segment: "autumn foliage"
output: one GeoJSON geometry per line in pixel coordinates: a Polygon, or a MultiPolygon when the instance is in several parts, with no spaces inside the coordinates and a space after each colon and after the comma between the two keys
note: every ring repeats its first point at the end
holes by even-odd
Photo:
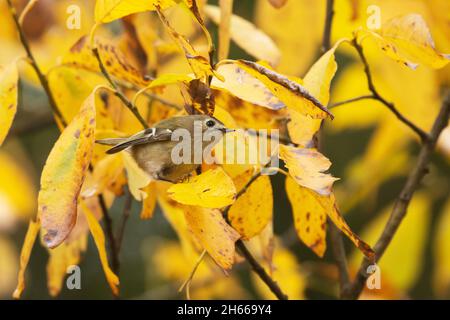
{"type": "MultiPolygon", "coordinates": [[[[120,296],[130,270],[121,269],[130,251],[143,252],[159,282],[169,284],[170,297],[176,297],[180,285],[187,298],[307,298],[305,288],[312,288],[328,297],[356,298],[361,297],[402,298],[408,295],[421,274],[424,260],[435,259],[429,278],[435,297],[448,297],[450,278],[450,209],[448,163],[450,152],[449,115],[450,111],[449,74],[450,48],[449,1],[341,0],[332,1],[280,0],[236,1],[172,0],[20,1],[0,0],[0,17],[5,25],[0,32],[0,146],[0,296],[19,298],[28,290],[28,278],[44,276],[26,268],[34,257],[35,241],[47,251],[46,280],[49,294],[56,297],[64,289],[68,267],[100,264],[112,295],[120,296]],[[231,164],[226,162],[204,164],[186,180],[175,183],[151,179],[126,151],[107,155],[108,147],[94,143],[99,139],[128,137],[169,117],[191,114],[209,114],[231,129],[250,129],[226,133],[240,143],[237,148],[221,142],[214,148],[214,157],[223,159],[237,153],[262,152],[254,129],[277,130],[279,145],[267,147],[268,162],[231,164]],[[363,292],[369,266],[380,266],[383,287],[363,292]],[[57,137],[51,141],[40,135],[25,143],[21,136],[53,125],[57,137]],[[46,116],[35,110],[26,116],[27,104],[39,104],[28,96],[38,92],[45,97],[46,116]],[[156,233],[141,239],[130,223],[136,215],[156,233]],[[38,148],[41,159],[34,174],[26,148],[38,148]],[[168,223],[176,236],[168,237],[158,233],[159,225],[168,223]],[[94,246],[99,256],[87,258],[88,246],[94,246]],[[19,234],[21,247],[20,254],[11,239],[19,234]],[[142,248],[126,245],[129,238],[136,238],[142,248]],[[433,242],[431,253],[424,258],[426,241],[433,242]],[[306,251],[307,263],[298,260],[298,251],[306,251]],[[243,276],[250,277],[253,290],[244,285],[243,276]],[[271,167],[270,157],[280,160],[280,167],[271,167]],[[341,175],[333,176],[335,162],[341,175]],[[278,224],[287,226],[281,233],[278,224]]],[[[147,274],[135,272],[134,276],[143,281],[147,274]]]]}

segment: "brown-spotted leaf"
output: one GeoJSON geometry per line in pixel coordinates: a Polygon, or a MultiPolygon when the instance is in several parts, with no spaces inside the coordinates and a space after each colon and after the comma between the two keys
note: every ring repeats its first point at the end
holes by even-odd
{"type": "MultiPolygon", "coordinates": [[[[273,196],[271,183],[269,176],[261,176],[253,182],[250,186],[235,202],[230,208],[228,215],[228,219],[232,227],[239,232],[244,239],[248,239],[260,233],[272,219],[273,205],[273,196]]],[[[246,184],[252,176],[252,171],[237,176],[234,181],[237,189],[241,190],[246,184]]]]}
{"type": "Polygon", "coordinates": [[[243,60],[232,61],[238,65],[254,77],[261,81],[270,91],[288,107],[300,113],[308,116],[312,118],[322,119],[328,117],[334,118],[333,116],[327,108],[302,85],[275,71],[260,64],[254,62],[243,60]]]}
{"type": "Polygon", "coordinates": [[[327,214],[323,206],[322,206],[312,190],[308,189],[297,184],[292,178],[288,177],[286,180],[286,191],[292,207],[295,228],[298,236],[304,243],[320,257],[323,257],[326,249],[326,220],[327,214]]]}
{"type": "Polygon", "coordinates": [[[0,146],[1,146],[8,132],[11,127],[17,109],[18,93],[18,72],[15,60],[5,67],[0,69],[0,146]]]}
{"type": "Polygon", "coordinates": [[[235,243],[240,237],[238,233],[230,226],[225,221],[220,210],[203,208],[191,206],[186,208],[185,215],[187,224],[193,234],[202,246],[220,267],[224,269],[230,269],[234,263],[235,251],[235,243]]]}
{"type": "MultiPolygon", "coordinates": [[[[111,41],[100,37],[95,37],[95,43],[104,66],[108,72],[110,74],[116,78],[123,80],[140,87],[149,85],[150,81],[148,77],[142,74],[141,72],[137,67],[130,63],[130,59],[126,57],[116,44],[111,41]]],[[[88,41],[88,37],[84,36],[73,45],[68,53],[63,57],[62,62],[63,64],[80,68],[95,72],[100,72],[98,62],[92,51],[88,41]]]]}
{"type": "Polygon", "coordinates": [[[78,113],[69,125],[62,133],[52,149],[42,172],[41,181],[41,188],[38,197],[38,213],[40,217],[44,234],[43,240],[49,248],[53,248],[59,245],[69,234],[75,224],[77,212],[77,201],[92,155],[94,146],[95,136],[94,132],[96,123],[95,113],[95,89],[94,92],[85,100],[78,113]]]}

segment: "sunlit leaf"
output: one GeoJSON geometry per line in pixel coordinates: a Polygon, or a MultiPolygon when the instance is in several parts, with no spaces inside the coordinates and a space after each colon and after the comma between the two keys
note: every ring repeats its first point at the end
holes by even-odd
{"type": "MultiPolygon", "coordinates": [[[[245,193],[242,194],[231,207],[229,211],[228,216],[231,226],[241,234],[244,239],[248,239],[260,233],[272,219],[273,203],[273,198],[271,182],[269,176],[261,176],[252,183],[245,193]],[[264,198],[264,202],[260,200],[264,198]]],[[[252,172],[250,170],[250,174],[245,173],[237,177],[234,181],[238,190],[241,190],[252,176],[252,172]]]]}
{"type": "Polygon", "coordinates": [[[102,229],[99,223],[94,215],[88,207],[81,201],[82,208],[85,215],[88,221],[89,229],[93,238],[98,251],[103,270],[105,274],[106,279],[114,295],[118,296],[119,290],[118,286],[119,284],[119,278],[114,273],[111,269],[108,263],[108,257],[106,252],[105,241],[105,237],[102,229]]]}
{"type": "Polygon", "coordinates": [[[209,209],[190,206],[185,212],[186,221],[190,229],[201,245],[215,261],[219,266],[225,269],[230,269],[234,262],[235,249],[234,245],[240,236],[235,230],[226,223],[220,211],[216,209],[209,209]]]}
{"type": "MultiPolygon", "coordinates": [[[[280,59],[280,52],[275,44],[265,33],[258,29],[250,22],[236,15],[231,15],[230,30],[231,37],[240,47],[253,56],[260,60],[268,61],[270,63],[274,66],[276,66],[280,59]]],[[[205,8],[206,15],[213,20],[215,24],[221,25],[221,11],[217,6],[207,5],[205,8]]],[[[225,55],[222,59],[226,58],[225,55]]]]}
{"type": "Polygon", "coordinates": [[[141,201],[145,199],[147,195],[142,189],[148,185],[151,180],[150,176],[143,171],[129,153],[125,152],[122,152],[122,157],[124,165],[126,170],[128,182],[128,187],[131,193],[136,200],[141,201]]]}
{"type": "Polygon", "coordinates": [[[236,193],[236,189],[232,180],[219,166],[218,168],[210,170],[192,178],[188,182],[175,184],[168,189],[169,196],[174,200],[182,204],[199,206],[207,208],[220,208],[232,204],[236,193]]]}
{"type": "Polygon", "coordinates": [[[17,109],[18,93],[18,72],[15,60],[5,67],[0,69],[0,146],[1,146],[12,124],[17,109]]]}
{"type": "Polygon", "coordinates": [[[81,107],[79,112],[68,126],[63,132],[53,147],[43,169],[41,179],[41,187],[38,198],[38,208],[43,230],[45,234],[43,238],[46,244],[49,248],[53,248],[59,245],[68,235],[72,229],[76,220],[77,208],[77,201],[91,158],[94,146],[95,136],[94,132],[95,128],[95,90],[85,101],[81,107]]]}
{"type": "Polygon", "coordinates": [[[280,152],[279,157],[285,162],[286,166],[289,170],[290,175],[294,178],[296,182],[302,186],[309,188],[322,195],[328,195],[331,193],[332,185],[338,179],[329,174],[325,173],[331,165],[331,162],[323,155],[314,149],[297,148],[280,144],[280,152]]]}
{"type": "Polygon", "coordinates": [[[157,7],[164,9],[169,7],[175,4],[176,2],[172,0],[153,0],[145,1],[123,0],[97,0],[95,8],[95,21],[98,23],[107,23],[131,14],[145,11],[156,10],[157,7]]]}
{"type": "Polygon", "coordinates": [[[154,183],[150,183],[147,187],[145,187],[144,191],[147,195],[147,196],[142,202],[142,207],[140,215],[141,219],[147,220],[148,219],[152,218],[154,213],[155,207],[156,205],[157,195],[154,183]]]}
{"type": "Polygon", "coordinates": [[[327,214],[324,207],[319,203],[320,199],[313,195],[314,192],[297,184],[292,178],[286,178],[286,191],[292,207],[295,228],[300,239],[319,256],[322,257],[326,249],[326,220],[327,214]]]}

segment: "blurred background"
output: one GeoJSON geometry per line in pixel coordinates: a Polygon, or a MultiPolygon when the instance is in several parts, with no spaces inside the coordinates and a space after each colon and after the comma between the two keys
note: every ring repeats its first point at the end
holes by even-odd
{"type": "MultiPolygon", "coordinates": [[[[326,122],[322,135],[323,152],[333,163],[330,172],[341,179],[335,184],[337,200],[348,223],[364,240],[373,245],[387,220],[389,211],[417,157],[419,146],[416,137],[381,104],[370,99],[334,108],[335,120],[326,122]]],[[[445,129],[422,187],[414,196],[407,215],[380,264],[382,289],[364,292],[363,298],[410,299],[450,299],[450,129],[445,129]]],[[[30,68],[22,62],[18,112],[12,130],[0,150],[0,298],[9,299],[16,285],[20,251],[29,219],[35,216],[40,174],[50,151],[59,134],[46,98],[30,68]]],[[[175,232],[157,207],[153,219],[144,221],[139,218],[140,204],[133,202],[131,216],[126,228],[121,255],[121,297],[127,299],[185,299],[185,293],[178,293],[178,289],[193,268],[193,261],[185,258],[175,232]]],[[[234,1],[233,13],[253,23],[273,39],[282,54],[276,70],[285,74],[303,77],[319,56],[325,17],[325,0],[290,0],[278,10],[266,0],[234,1]]],[[[271,176],[274,193],[274,231],[277,237],[274,261],[277,271],[277,280],[290,297],[300,299],[337,298],[338,279],[331,252],[327,250],[324,259],[319,258],[298,239],[293,226],[291,208],[284,189],[284,175],[271,176]]],[[[442,89],[450,82],[450,66],[435,71],[422,65],[414,72],[387,58],[372,42],[364,45],[377,88],[389,101],[393,101],[402,113],[425,130],[429,129],[440,106],[442,89]]],[[[44,71],[48,72],[80,37],[88,33],[93,23],[94,1],[40,0],[26,18],[24,28],[36,58],[44,71]],[[81,6],[81,29],[66,29],[67,7],[72,4],[81,6]]],[[[332,41],[351,36],[351,31],[366,24],[368,6],[374,4],[380,6],[382,22],[401,14],[416,13],[422,15],[429,27],[439,52],[450,53],[450,4],[448,0],[386,0],[380,1],[336,0],[332,41]]],[[[194,278],[191,289],[191,297],[208,299],[274,298],[254,276],[246,263],[235,264],[229,277],[202,265],[194,278]]],[[[331,104],[368,93],[363,67],[350,46],[342,45],[337,52],[338,71],[331,88],[331,104]]],[[[64,285],[56,299],[112,299],[92,240],[89,236],[87,249],[81,259],[82,290],[68,290],[64,285]]],[[[24,299],[51,299],[47,284],[46,268],[49,256],[47,250],[39,243],[35,244],[27,271],[24,299]]],[[[4,0],[0,0],[0,65],[8,63],[23,52],[4,0]]],[[[363,256],[344,238],[351,270],[356,271],[363,256]]],[[[112,38],[120,38],[124,27],[119,21],[106,26],[102,32],[112,38]]],[[[124,204],[124,198],[119,196],[110,210],[113,220],[118,223],[124,204]]],[[[230,58],[256,60],[232,42],[230,58]]],[[[191,36],[197,31],[195,26],[186,26],[187,20],[178,15],[179,29],[191,36]]],[[[217,26],[209,21],[207,25],[217,42],[217,26]]],[[[179,70],[186,67],[174,62],[164,70],[179,70]]],[[[151,13],[137,14],[142,24],[151,13]]],[[[15,1],[16,8],[23,8],[27,1],[15,1]]]]}

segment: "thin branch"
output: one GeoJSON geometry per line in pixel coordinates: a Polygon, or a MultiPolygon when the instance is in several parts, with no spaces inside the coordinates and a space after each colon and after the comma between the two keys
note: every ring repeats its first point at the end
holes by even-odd
{"type": "Polygon", "coordinates": [[[132,197],[131,192],[127,191],[125,202],[123,210],[122,219],[117,235],[116,240],[116,245],[117,253],[119,256],[122,245],[126,226],[131,213],[132,201],[132,197]]]}
{"type": "Polygon", "coordinates": [[[325,23],[322,41],[322,51],[323,53],[327,51],[331,48],[331,37],[332,25],[334,13],[334,0],[327,0],[326,9],[325,23]]]}
{"type": "Polygon", "coordinates": [[[188,300],[190,300],[190,285],[194,276],[196,271],[200,265],[207,251],[205,250],[203,250],[192,270],[189,276],[179,289],[178,292],[182,292],[186,287],[186,295],[188,300]]]}
{"type": "Polygon", "coordinates": [[[409,127],[418,134],[422,141],[423,142],[427,142],[430,138],[428,134],[409,120],[404,116],[400,112],[395,106],[392,102],[387,101],[386,99],[381,96],[375,87],[369,65],[365,56],[363,50],[362,46],[358,43],[356,38],[352,40],[352,44],[358,53],[360,59],[364,66],[364,70],[366,75],[369,89],[373,95],[373,99],[377,100],[386,106],[390,110],[394,113],[399,120],[409,127]]]}
{"type": "Polygon", "coordinates": [[[15,9],[12,4],[11,0],[7,0],[8,7],[15,24],[16,28],[18,32],[21,43],[26,52],[29,61],[36,74],[37,75],[42,87],[46,93],[48,98],[49,104],[53,111],[56,116],[62,125],[62,126],[66,127],[67,123],[58,107],[50,88],[46,76],[42,72],[35,59],[25,35],[15,9]]]}
{"type": "MultiPolygon", "coordinates": [[[[377,262],[380,259],[392,240],[401,222],[406,215],[409,204],[415,192],[419,187],[424,177],[428,170],[427,167],[430,161],[438,139],[441,133],[448,123],[450,115],[450,90],[448,90],[445,97],[440,111],[429,134],[429,138],[422,146],[415,166],[409,175],[406,182],[395,203],[388,221],[380,237],[374,247],[377,262]]],[[[366,271],[371,263],[365,258],[361,265],[354,281],[345,298],[350,298],[354,299],[358,298],[362,291],[368,275],[366,271]]]]}
{"type": "MultiPolygon", "coordinates": [[[[279,300],[287,300],[288,296],[284,293],[278,285],[265,270],[253,256],[247,248],[242,240],[238,240],[236,243],[236,246],[240,252],[250,265],[252,269],[268,287],[275,295],[279,300]]],[[[235,199],[237,199],[244,194],[256,179],[260,177],[263,172],[260,170],[252,176],[249,180],[244,186],[236,195],[235,199]]],[[[231,205],[225,208],[222,213],[226,221],[229,222],[228,217],[228,213],[231,207],[231,205]]],[[[270,161],[263,167],[265,168],[270,166],[270,161]]]]}
{"type": "Polygon", "coordinates": [[[330,109],[343,105],[359,101],[369,99],[376,99],[374,95],[370,94],[371,95],[364,95],[346,100],[337,102],[332,104],[328,105],[328,109],[330,109]]]}
{"type": "Polygon", "coordinates": [[[108,241],[110,249],[111,266],[114,272],[118,275],[120,267],[119,253],[117,247],[115,237],[113,231],[113,222],[109,214],[104,197],[101,193],[98,197],[98,201],[100,205],[103,215],[103,219],[105,226],[106,236],[108,237],[108,241]]]}
{"type": "Polygon", "coordinates": [[[128,99],[112,79],[105,67],[102,61],[97,47],[93,47],[92,51],[99,65],[99,67],[102,73],[111,86],[115,91],[115,94],[124,104],[135,116],[142,125],[144,128],[148,128],[148,124],[138,111],[137,107],[133,105],[131,101],[128,99]]]}

